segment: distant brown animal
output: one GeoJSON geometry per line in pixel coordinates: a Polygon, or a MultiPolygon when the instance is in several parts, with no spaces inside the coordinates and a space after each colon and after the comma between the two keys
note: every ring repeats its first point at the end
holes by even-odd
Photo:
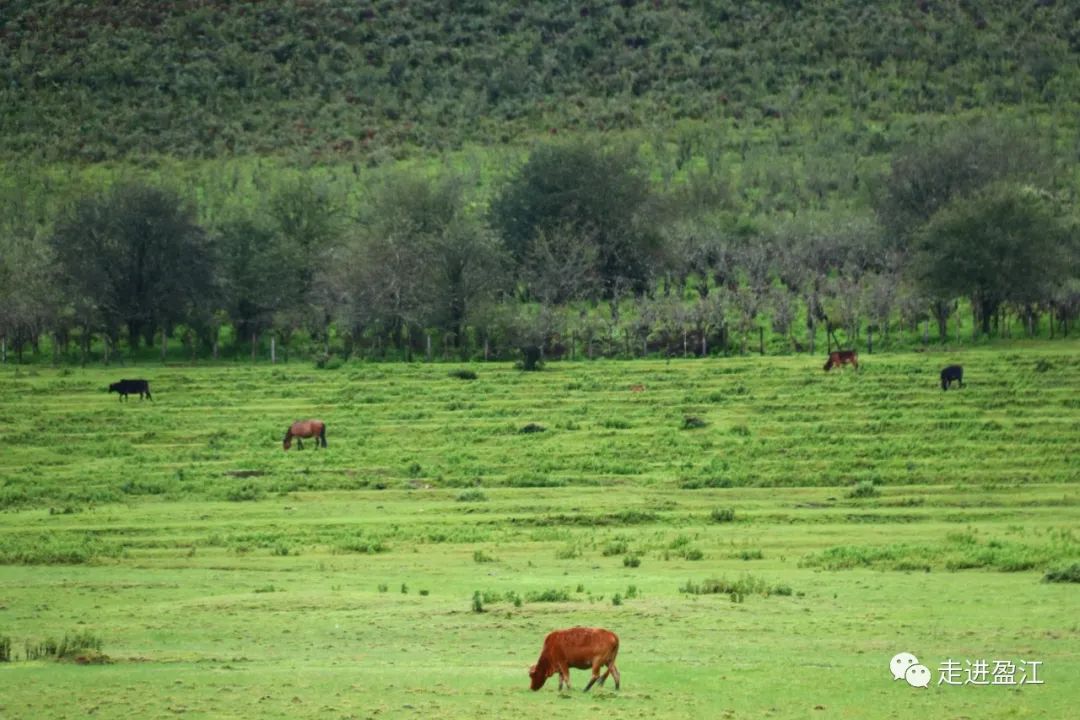
{"type": "Polygon", "coordinates": [[[846,364],[850,364],[856,369],[858,369],[858,356],[856,350],[843,350],[830,352],[828,359],[824,366],[824,370],[828,371],[832,368],[846,364]]]}
{"type": "Polygon", "coordinates": [[[558,672],[560,692],[564,685],[570,690],[569,668],[592,669],[592,677],[583,691],[587,692],[598,681],[602,686],[609,674],[613,677],[616,689],[620,687],[620,675],[615,663],[619,645],[618,637],[610,631],[600,628],[575,627],[568,629],[553,631],[546,636],[539,659],[529,670],[532,691],[538,691],[550,676],[558,672]],[[600,676],[601,666],[607,666],[607,670],[600,676]]]}
{"type": "Polygon", "coordinates": [[[645,391],[645,385],[641,384],[635,384],[630,387],[630,391],[634,393],[639,393],[645,391]]]}
{"type": "Polygon", "coordinates": [[[303,449],[301,438],[316,437],[316,449],[320,446],[327,447],[325,434],[326,428],[324,421],[311,419],[312,420],[297,421],[292,424],[286,432],[283,441],[283,446],[286,451],[290,449],[292,442],[292,438],[296,437],[297,441],[298,449],[303,449]]]}

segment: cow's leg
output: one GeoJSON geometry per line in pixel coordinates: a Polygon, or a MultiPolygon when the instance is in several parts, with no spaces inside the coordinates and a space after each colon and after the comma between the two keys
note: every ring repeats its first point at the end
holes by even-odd
{"type": "Polygon", "coordinates": [[[569,668],[559,668],[560,682],[560,691],[563,689],[564,683],[567,691],[571,691],[569,668]]]}
{"type": "Polygon", "coordinates": [[[302,450],[303,448],[302,442],[302,438],[298,436],[296,437],[297,441],[298,449],[302,450]]]}
{"type": "Polygon", "coordinates": [[[586,686],[583,692],[588,692],[591,688],[597,681],[599,677],[599,673],[600,663],[595,661],[592,667],[592,676],[590,680],[586,686]]]}
{"type": "Polygon", "coordinates": [[[608,671],[612,676],[614,680],[616,690],[620,689],[620,674],[613,660],[608,666],[608,671]]]}

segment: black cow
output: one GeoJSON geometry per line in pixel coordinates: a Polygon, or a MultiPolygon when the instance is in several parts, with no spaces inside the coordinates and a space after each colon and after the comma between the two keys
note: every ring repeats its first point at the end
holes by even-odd
{"type": "Polygon", "coordinates": [[[141,399],[145,398],[152,399],[148,381],[143,379],[125,379],[109,385],[109,392],[116,392],[120,394],[119,400],[126,400],[128,394],[139,394],[141,399]]]}
{"type": "Polygon", "coordinates": [[[964,388],[963,377],[963,368],[959,365],[950,365],[941,370],[940,376],[942,389],[944,392],[950,387],[953,381],[957,381],[960,388],[964,388]]]}

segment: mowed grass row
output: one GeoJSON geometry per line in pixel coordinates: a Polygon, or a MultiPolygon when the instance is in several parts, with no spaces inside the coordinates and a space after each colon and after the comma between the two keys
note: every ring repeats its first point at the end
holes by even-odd
{"type": "MultiPolygon", "coordinates": [[[[1075,583],[1045,582],[1046,573],[1080,563],[1077,404],[1080,371],[1072,344],[1041,344],[1020,350],[982,350],[953,355],[867,356],[859,373],[824,374],[818,361],[806,357],[552,364],[542,373],[522,373],[504,365],[471,365],[476,381],[453,379],[448,365],[359,365],[321,372],[305,365],[3,370],[0,380],[0,637],[10,639],[14,662],[0,662],[0,717],[192,718],[549,717],[558,712],[621,718],[750,717],[1067,717],[1080,701],[1080,602],[1075,583]],[[531,694],[526,673],[547,631],[578,624],[606,626],[620,634],[623,688],[559,695],[553,683],[531,694]],[[1041,661],[1043,686],[912,688],[888,674],[888,660],[899,651],[914,652],[935,674],[946,659],[1041,661]],[[26,657],[43,642],[80,634],[98,640],[109,663],[87,666],[26,657]],[[286,423],[310,415],[329,422],[327,450],[281,451],[286,423]],[[150,378],[156,401],[120,403],[103,388],[121,377],[150,378]],[[969,387],[943,394],[936,382],[942,364],[963,362],[969,387]]],[[[574,670],[574,686],[583,689],[587,674],[574,670]]]]}
{"type": "MultiPolygon", "coordinates": [[[[202,500],[105,505],[66,515],[38,509],[5,512],[0,543],[33,535],[120,545],[121,552],[78,565],[44,564],[0,566],[0,634],[11,637],[15,648],[81,630],[101,639],[109,664],[87,667],[41,660],[0,663],[4,717],[240,717],[550,717],[554,712],[602,713],[616,717],[785,717],[828,716],[862,718],[907,716],[1066,717],[1080,695],[1074,680],[1080,668],[1079,603],[1074,585],[1041,582],[1042,571],[989,566],[945,567],[946,558],[979,559],[984,552],[1047,553],[1059,561],[1078,560],[1080,508],[1072,485],[1031,485],[989,489],[913,486],[885,489],[875,498],[844,498],[843,488],[740,488],[694,491],[654,488],[498,488],[475,491],[428,489],[373,492],[299,492],[243,503],[202,500]],[[530,694],[526,672],[548,630],[579,624],[605,626],[620,633],[623,688],[559,696],[553,685],[530,694]],[[947,658],[1039,660],[1045,685],[1018,689],[936,687],[919,692],[888,675],[889,657],[910,650],[935,671],[947,658]],[[833,571],[821,558],[868,556],[900,548],[926,567],[868,563],[833,571]],[[921,516],[915,521],[891,513],[898,506],[921,516]]],[[[575,688],[584,687],[586,673],[572,671],[575,688]]]]}
{"type": "Polygon", "coordinates": [[[105,369],[5,369],[0,375],[0,507],[110,502],[141,495],[243,499],[279,491],[375,488],[632,485],[676,488],[842,485],[865,481],[881,484],[1072,482],[1080,475],[1080,359],[1075,343],[1049,343],[1022,350],[978,350],[961,353],[864,356],[860,371],[822,372],[818,358],[801,357],[549,364],[542,373],[522,373],[506,365],[470,365],[479,378],[471,382],[451,377],[449,365],[356,365],[323,372],[304,364],[261,366],[132,367],[105,369]],[[328,452],[282,453],[280,439],[289,421],[316,416],[328,421],[328,452]],[[156,400],[119,402],[103,390],[111,380],[135,376],[150,379],[156,400]],[[965,364],[968,388],[943,393],[937,383],[940,366],[956,360],[965,364]],[[521,432],[529,425],[541,426],[542,432],[521,432]]]}

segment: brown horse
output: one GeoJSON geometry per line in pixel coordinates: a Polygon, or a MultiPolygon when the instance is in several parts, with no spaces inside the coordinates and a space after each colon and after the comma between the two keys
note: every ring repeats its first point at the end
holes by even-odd
{"type": "Polygon", "coordinates": [[[303,449],[301,438],[316,437],[316,449],[320,445],[325,448],[327,445],[325,436],[326,432],[326,427],[324,422],[320,420],[310,419],[311,420],[296,421],[289,427],[285,434],[283,441],[283,446],[286,451],[290,449],[293,437],[297,438],[298,449],[303,449]]]}
{"type": "Polygon", "coordinates": [[[858,356],[856,350],[842,350],[830,352],[828,359],[824,366],[824,370],[828,372],[831,368],[841,366],[845,364],[850,364],[856,369],[858,369],[858,356]]]}

